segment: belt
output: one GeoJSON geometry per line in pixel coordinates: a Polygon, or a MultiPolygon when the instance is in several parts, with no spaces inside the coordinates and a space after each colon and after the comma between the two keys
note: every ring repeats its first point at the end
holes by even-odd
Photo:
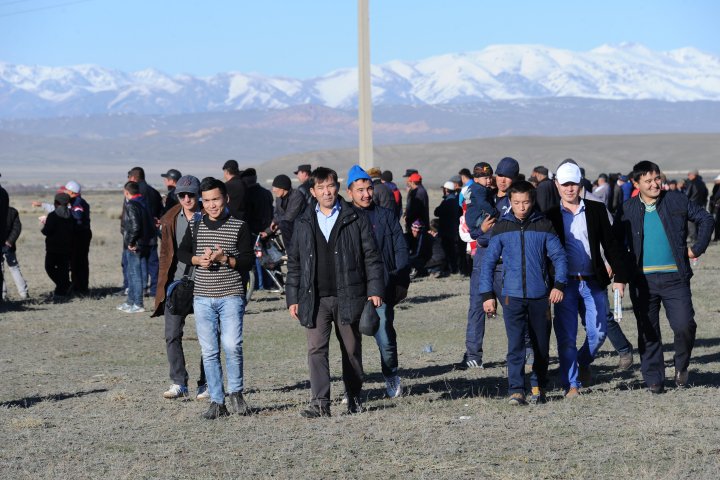
{"type": "Polygon", "coordinates": [[[597,279],[595,275],[569,275],[568,278],[573,280],[584,281],[593,280],[597,279]]]}

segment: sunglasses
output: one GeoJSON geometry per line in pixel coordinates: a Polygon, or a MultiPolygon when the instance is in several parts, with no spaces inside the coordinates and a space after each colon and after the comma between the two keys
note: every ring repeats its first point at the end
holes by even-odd
{"type": "Polygon", "coordinates": [[[193,198],[197,197],[196,196],[195,194],[191,193],[182,192],[177,194],[178,198],[183,199],[186,197],[193,198]]]}

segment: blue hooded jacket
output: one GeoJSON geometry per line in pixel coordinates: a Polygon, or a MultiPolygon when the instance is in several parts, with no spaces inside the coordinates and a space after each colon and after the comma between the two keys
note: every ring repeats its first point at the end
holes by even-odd
{"type": "Polygon", "coordinates": [[[567,283],[567,261],[565,251],[549,220],[544,217],[538,210],[533,210],[528,218],[522,222],[515,217],[512,211],[507,212],[493,228],[489,245],[483,256],[479,289],[483,301],[494,298],[493,287],[493,273],[496,265],[502,257],[502,296],[522,298],[541,298],[547,296],[552,287],[562,291],[567,283]],[[554,269],[554,282],[550,283],[547,257],[551,259],[554,269]]]}

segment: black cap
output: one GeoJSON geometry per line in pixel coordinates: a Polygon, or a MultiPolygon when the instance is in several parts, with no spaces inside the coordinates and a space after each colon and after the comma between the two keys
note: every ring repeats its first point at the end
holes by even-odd
{"type": "Polygon", "coordinates": [[[287,175],[281,174],[274,178],[272,183],[272,187],[280,188],[289,191],[291,188],[291,180],[287,175]]]}
{"type": "Polygon", "coordinates": [[[173,180],[177,182],[182,176],[181,172],[175,169],[169,169],[166,174],[161,174],[161,177],[168,178],[173,180]]]}
{"type": "Polygon", "coordinates": [[[233,169],[236,171],[240,170],[239,169],[238,161],[230,159],[232,160],[227,160],[224,164],[222,168],[224,170],[229,170],[233,169]]]}
{"type": "Polygon", "coordinates": [[[296,171],[292,173],[296,174],[301,171],[304,172],[309,173],[307,174],[311,173],[311,165],[309,164],[303,164],[298,166],[296,171]]]}
{"type": "Polygon", "coordinates": [[[418,173],[418,170],[416,169],[406,169],[406,171],[403,177],[409,177],[413,174],[418,173]]]}
{"type": "Polygon", "coordinates": [[[381,173],[381,179],[386,182],[392,182],[393,180],[393,175],[391,171],[387,170],[381,173]]]}

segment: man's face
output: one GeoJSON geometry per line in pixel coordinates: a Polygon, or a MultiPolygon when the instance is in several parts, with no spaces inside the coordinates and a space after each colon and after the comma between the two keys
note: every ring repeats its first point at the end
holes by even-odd
{"type": "Polygon", "coordinates": [[[608,182],[602,177],[599,177],[597,180],[598,185],[601,186],[608,182]]]}
{"type": "Polygon", "coordinates": [[[688,175],[688,179],[692,181],[696,178],[697,175],[693,172],[689,172],[688,175]]]}
{"type": "Polygon", "coordinates": [[[277,187],[272,187],[272,192],[275,197],[280,198],[284,198],[286,194],[287,196],[288,190],[277,187]]]}
{"type": "Polygon", "coordinates": [[[510,202],[513,213],[517,219],[522,220],[528,217],[533,207],[533,201],[529,192],[521,193],[516,192],[511,195],[510,202]]]}
{"type": "Polygon", "coordinates": [[[416,183],[409,180],[407,182],[406,180],[406,185],[408,189],[409,190],[413,190],[417,188],[417,184],[416,183]]]}
{"type": "Polygon", "coordinates": [[[220,218],[224,211],[226,203],[226,196],[221,192],[219,188],[214,189],[202,192],[203,207],[211,220],[216,220],[220,218]]]}
{"type": "Polygon", "coordinates": [[[132,195],[125,189],[123,189],[123,194],[126,200],[130,200],[132,197],[132,195]]]}
{"type": "Polygon", "coordinates": [[[488,188],[492,185],[492,177],[490,176],[486,176],[482,177],[478,177],[474,178],[475,183],[477,183],[482,186],[488,188]]]}
{"type": "Polygon", "coordinates": [[[562,200],[565,202],[573,204],[575,203],[579,197],[580,188],[581,188],[579,184],[571,182],[561,184],[556,181],[555,182],[562,200]]]}
{"type": "Polygon", "coordinates": [[[662,188],[662,179],[659,172],[650,172],[640,177],[638,181],[633,181],[634,185],[638,188],[643,198],[647,200],[653,200],[659,198],[662,188]]]}
{"type": "Polygon", "coordinates": [[[372,182],[365,179],[360,179],[353,182],[348,190],[348,194],[352,200],[353,204],[361,208],[366,209],[371,205],[374,191],[372,182]]]}
{"type": "Polygon", "coordinates": [[[677,184],[675,183],[671,183],[667,186],[669,186],[669,190],[673,191],[677,190],[677,184]]]}
{"type": "Polygon", "coordinates": [[[129,181],[138,182],[139,180],[136,176],[132,175],[128,175],[127,180],[129,181]]]}
{"type": "Polygon", "coordinates": [[[416,238],[420,235],[421,231],[421,227],[416,225],[412,225],[411,228],[411,232],[412,236],[416,238]]]}
{"type": "Polygon", "coordinates": [[[177,194],[178,199],[183,208],[189,210],[193,210],[196,208],[198,201],[197,195],[193,193],[187,192],[183,192],[177,194]]]}
{"type": "Polygon", "coordinates": [[[338,184],[330,177],[323,181],[316,181],[314,186],[310,190],[311,193],[318,202],[321,208],[330,209],[335,205],[338,194],[338,184]]]}
{"type": "Polygon", "coordinates": [[[495,177],[497,187],[500,192],[501,192],[505,193],[512,183],[512,178],[499,175],[495,177]]]}
{"type": "Polygon", "coordinates": [[[308,172],[304,171],[298,171],[296,175],[296,176],[298,180],[301,184],[307,181],[310,175],[308,172]]]}
{"type": "Polygon", "coordinates": [[[175,187],[176,186],[176,182],[175,180],[171,178],[163,177],[163,180],[166,187],[167,188],[175,187]]]}

